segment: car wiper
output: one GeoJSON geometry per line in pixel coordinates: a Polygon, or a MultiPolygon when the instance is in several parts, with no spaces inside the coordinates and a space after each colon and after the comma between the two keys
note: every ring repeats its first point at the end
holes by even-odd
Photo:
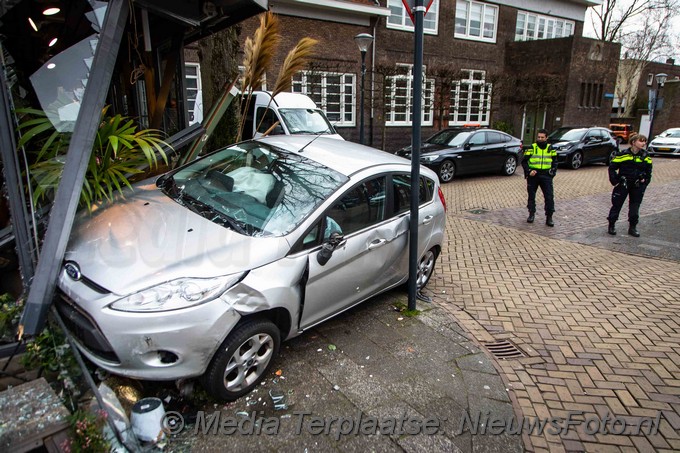
{"type": "Polygon", "coordinates": [[[209,205],[182,192],[180,195],[181,204],[199,215],[212,221],[216,219],[220,219],[220,224],[225,225],[238,232],[245,235],[250,235],[244,227],[236,220],[218,211],[209,205]]]}

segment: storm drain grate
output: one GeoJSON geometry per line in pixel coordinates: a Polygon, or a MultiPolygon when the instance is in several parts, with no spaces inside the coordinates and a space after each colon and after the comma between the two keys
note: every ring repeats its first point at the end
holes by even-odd
{"type": "Polygon", "coordinates": [[[484,343],[484,346],[497,358],[514,358],[525,357],[525,354],[515,345],[508,340],[501,340],[496,342],[484,343]]]}
{"type": "Polygon", "coordinates": [[[488,210],[484,208],[475,208],[477,209],[472,209],[468,211],[469,213],[476,214],[483,214],[488,212],[488,210]]]}

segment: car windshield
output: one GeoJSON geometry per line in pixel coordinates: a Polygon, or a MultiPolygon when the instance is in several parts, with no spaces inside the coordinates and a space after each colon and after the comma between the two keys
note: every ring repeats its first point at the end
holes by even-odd
{"type": "Polygon", "coordinates": [[[463,130],[457,130],[445,130],[438,133],[426,140],[427,143],[446,146],[456,146],[462,144],[465,140],[470,134],[470,132],[463,130]]]}
{"type": "Polygon", "coordinates": [[[576,141],[581,140],[587,131],[587,129],[580,128],[580,129],[559,128],[551,133],[548,138],[549,140],[558,141],[576,141]]]}
{"type": "Polygon", "coordinates": [[[347,177],[312,160],[254,141],[237,144],[214,153],[158,180],[158,184],[168,196],[187,208],[214,222],[249,236],[278,236],[287,234],[303,221],[313,210],[346,181],[347,177]]]}
{"type": "Polygon", "coordinates": [[[298,134],[331,134],[335,133],[331,125],[321,111],[313,109],[295,108],[281,108],[279,111],[291,135],[298,134]]]}
{"type": "Polygon", "coordinates": [[[676,138],[680,138],[680,129],[671,129],[673,130],[668,130],[659,135],[662,137],[676,138]]]}

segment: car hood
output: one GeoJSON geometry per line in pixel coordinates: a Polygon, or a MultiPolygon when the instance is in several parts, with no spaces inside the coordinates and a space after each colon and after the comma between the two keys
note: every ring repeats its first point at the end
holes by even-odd
{"type": "Polygon", "coordinates": [[[561,141],[549,142],[550,144],[553,148],[554,149],[558,151],[576,144],[580,141],[576,140],[574,141],[561,141]]]}
{"type": "Polygon", "coordinates": [[[649,145],[656,146],[671,145],[676,146],[680,144],[680,138],[674,137],[656,137],[649,145]]]}
{"type": "MultiPolygon", "coordinates": [[[[430,153],[443,150],[448,148],[442,145],[430,143],[424,142],[426,143],[422,143],[420,150],[421,154],[430,153]]],[[[399,150],[396,154],[402,156],[406,155],[410,155],[412,151],[412,146],[408,146],[399,150]]]]}
{"type": "Polygon", "coordinates": [[[153,184],[136,187],[135,192],[126,191],[125,197],[89,212],[82,213],[76,220],[64,260],[76,262],[83,276],[113,293],[125,295],[165,282],[184,277],[196,277],[205,278],[238,273],[264,265],[285,256],[290,247],[284,237],[249,237],[218,225],[180,205],[165,195],[153,184]]]}

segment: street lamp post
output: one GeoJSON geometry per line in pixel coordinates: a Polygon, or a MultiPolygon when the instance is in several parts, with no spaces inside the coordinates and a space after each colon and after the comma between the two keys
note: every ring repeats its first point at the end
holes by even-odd
{"type": "Polygon", "coordinates": [[[364,145],[364,86],[366,69],[365,60],[367,51],[373,41],[373,36],[367,33],[361,33],[353,37],[361,52],[361,63],[360,104],[360,116],[359,143],[364,145]]]}
{"type": "Polygon", "coordinates": [[[667,79],[667,74],[663,73],[658,73],[655,77],[658,87],[654,96],[654,100],[652,103],[651,116],[649,132],[649,141],[653,140],[653,127],[657,109],[658,105],[658,101],[660,96],[661,91],[667,79]]]}

